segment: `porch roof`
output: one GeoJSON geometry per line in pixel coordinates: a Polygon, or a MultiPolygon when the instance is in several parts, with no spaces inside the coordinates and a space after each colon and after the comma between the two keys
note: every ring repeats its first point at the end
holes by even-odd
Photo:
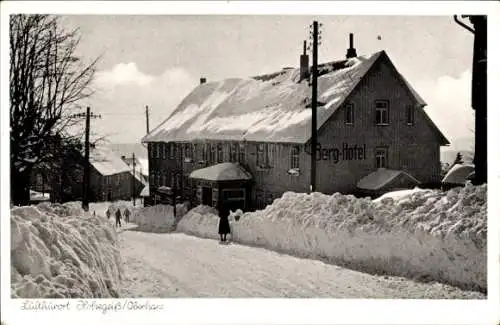
{"type": "Polygon", "coordinates": [[[226,162],[193,171],[190,175],[190,178],[206,180],[213,181],[223,181],[246,180],[252,180],[253,178],[251,174],[243,168],[240,164],[234,163],[230,163],[226,162]]]}

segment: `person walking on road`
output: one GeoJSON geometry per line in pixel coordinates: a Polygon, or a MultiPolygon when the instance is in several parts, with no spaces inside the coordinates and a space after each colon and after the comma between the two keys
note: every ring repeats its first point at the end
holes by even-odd
{"type": "Polygon", "coordinates": [[[126,223],[129,223],[130,221],[130,214],[131,214],[128,208],[126,208],[124,212],[125,220],[126,223]]]}
{"type": "Polygon", "coordinates": [[[116,213],[115,214],[116,223],[116,227],[121,227],[121,214],[120,209],[117,209],[116,213]]]}
{"type": "Polygon", "coordinates": [[[108,219],[110,219],[111,213],[109,209],[109,207],[106,211],[107,220],[108,219]]]}

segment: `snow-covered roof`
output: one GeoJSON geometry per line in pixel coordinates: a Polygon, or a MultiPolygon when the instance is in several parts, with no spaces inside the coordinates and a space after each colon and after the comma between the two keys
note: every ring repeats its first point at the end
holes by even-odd
{"type": "Polygon", "coordinates": [[[208,180],[213,181],[220,181],[243,180],[251,180],[252,178],[251,174],[244,169],[241,165],[234,163],[229,163],[227,162],[196,170],[191,173],[189,177],[191,178],[208,180]]]}
{"type": "MultiPolygon", "coordinates": [[[[221,81],[202,84],[195,88],[179,105],[167,119],[143,138],[143,142],[193,141],[199,139],[216,139],[300,143],[307,143],[311,134],[311,111],[309,107],[311,92],[307,80],[299,81],[300,69],[285,69],[279,72],[265,76],[243,79],[234,78],[221,81]]],[[[383,50],[370,56],[362,56],[346,60],[331,62],[318,66],[319,75],[318,82],[318,101],[323,104],[317,108],[318,130],[342,104],[379,57],[383,56],[390,60],[383,50]]],[[[426,104],[408,83],[403,79],[422,106],[426,104]]]]}
{"type": "Polygon", "coordinates": [[[409,183],[413,183],[414,186],[421,183],[412,176],[405,172],[400,170],[395,170],[380,168],[364,177],[358,182],[357,187],[363,190],[378,190],[382,189],[387,185],[399,178],[403,180],[405,184],[409,183]]]}
{"type": "MultiPolygon", "coordinates": [[[[144,175],[148,176],[149,174],[148,163],[148,159],[146,158],[137,158],[137,160],[140,166],[140,172],[144,175]]],[[[137,165],[136,168],[138,167],[137,165]]]]}
{"type": "Polygon", "coordinates": [[[91,164],[101,175],[106,176],[130,171],[130,167],[115,153],[110,149],[102,147],[103,148],[96,148],[91,151],[89,160],[91,164]]]}
{"type": "Polygon", "coordinates": [[[140,193],[140,197],[149,197],[150,195],[150,191],[149,184],[146,184],[145,186],[140,193]]]}
{"type": "Polygon", "coordinates": [[[448,172],[445,176],[442,181],[442,183],[455,184],[465,184],[469,175],[473,172],[475,171],[474,165],[470,164],[455,164],[448,172]]]}

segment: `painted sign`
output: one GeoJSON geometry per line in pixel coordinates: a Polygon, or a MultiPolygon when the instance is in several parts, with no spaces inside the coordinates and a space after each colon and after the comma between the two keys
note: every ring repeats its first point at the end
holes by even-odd
{"type": "MultiPolygon", "coordinates": [[[[340,161],[365,160],[367,159],[366,144],[360,145],[356,144],[354,145],[350,145],[347,143],[342,143],[342,148],[326,148],[322,147],[322,145],[318,143],[316,147],[315,157],[316,155],[316,161],[325,160],[333,161],[336,165],[340,161]]],[[[306,153],[311,156],[311,146],[306,146],[306,153]]]]}

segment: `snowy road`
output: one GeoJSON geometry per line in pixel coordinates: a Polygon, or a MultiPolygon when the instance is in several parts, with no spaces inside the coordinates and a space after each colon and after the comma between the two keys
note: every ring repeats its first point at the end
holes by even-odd
{"type": "Polygon", "coordinates": [[[475,292],[467,292],[445,285],[434,283],[423,284],[397,277],[380,277],[350,270],[318,261],[297,258],[258,248],[243,246],[237,244],[221,245],[215,240],[202,239],[182,234],[158,234],[126,230],[119,234],[124,271],[121,297],[140,297],[157,298],[180,297],[268,297],[283,298],[287,297],[302,298],[327,297],[332,298],[417,298],[461,298],[484,299],[485,295],[475,292]]]}

